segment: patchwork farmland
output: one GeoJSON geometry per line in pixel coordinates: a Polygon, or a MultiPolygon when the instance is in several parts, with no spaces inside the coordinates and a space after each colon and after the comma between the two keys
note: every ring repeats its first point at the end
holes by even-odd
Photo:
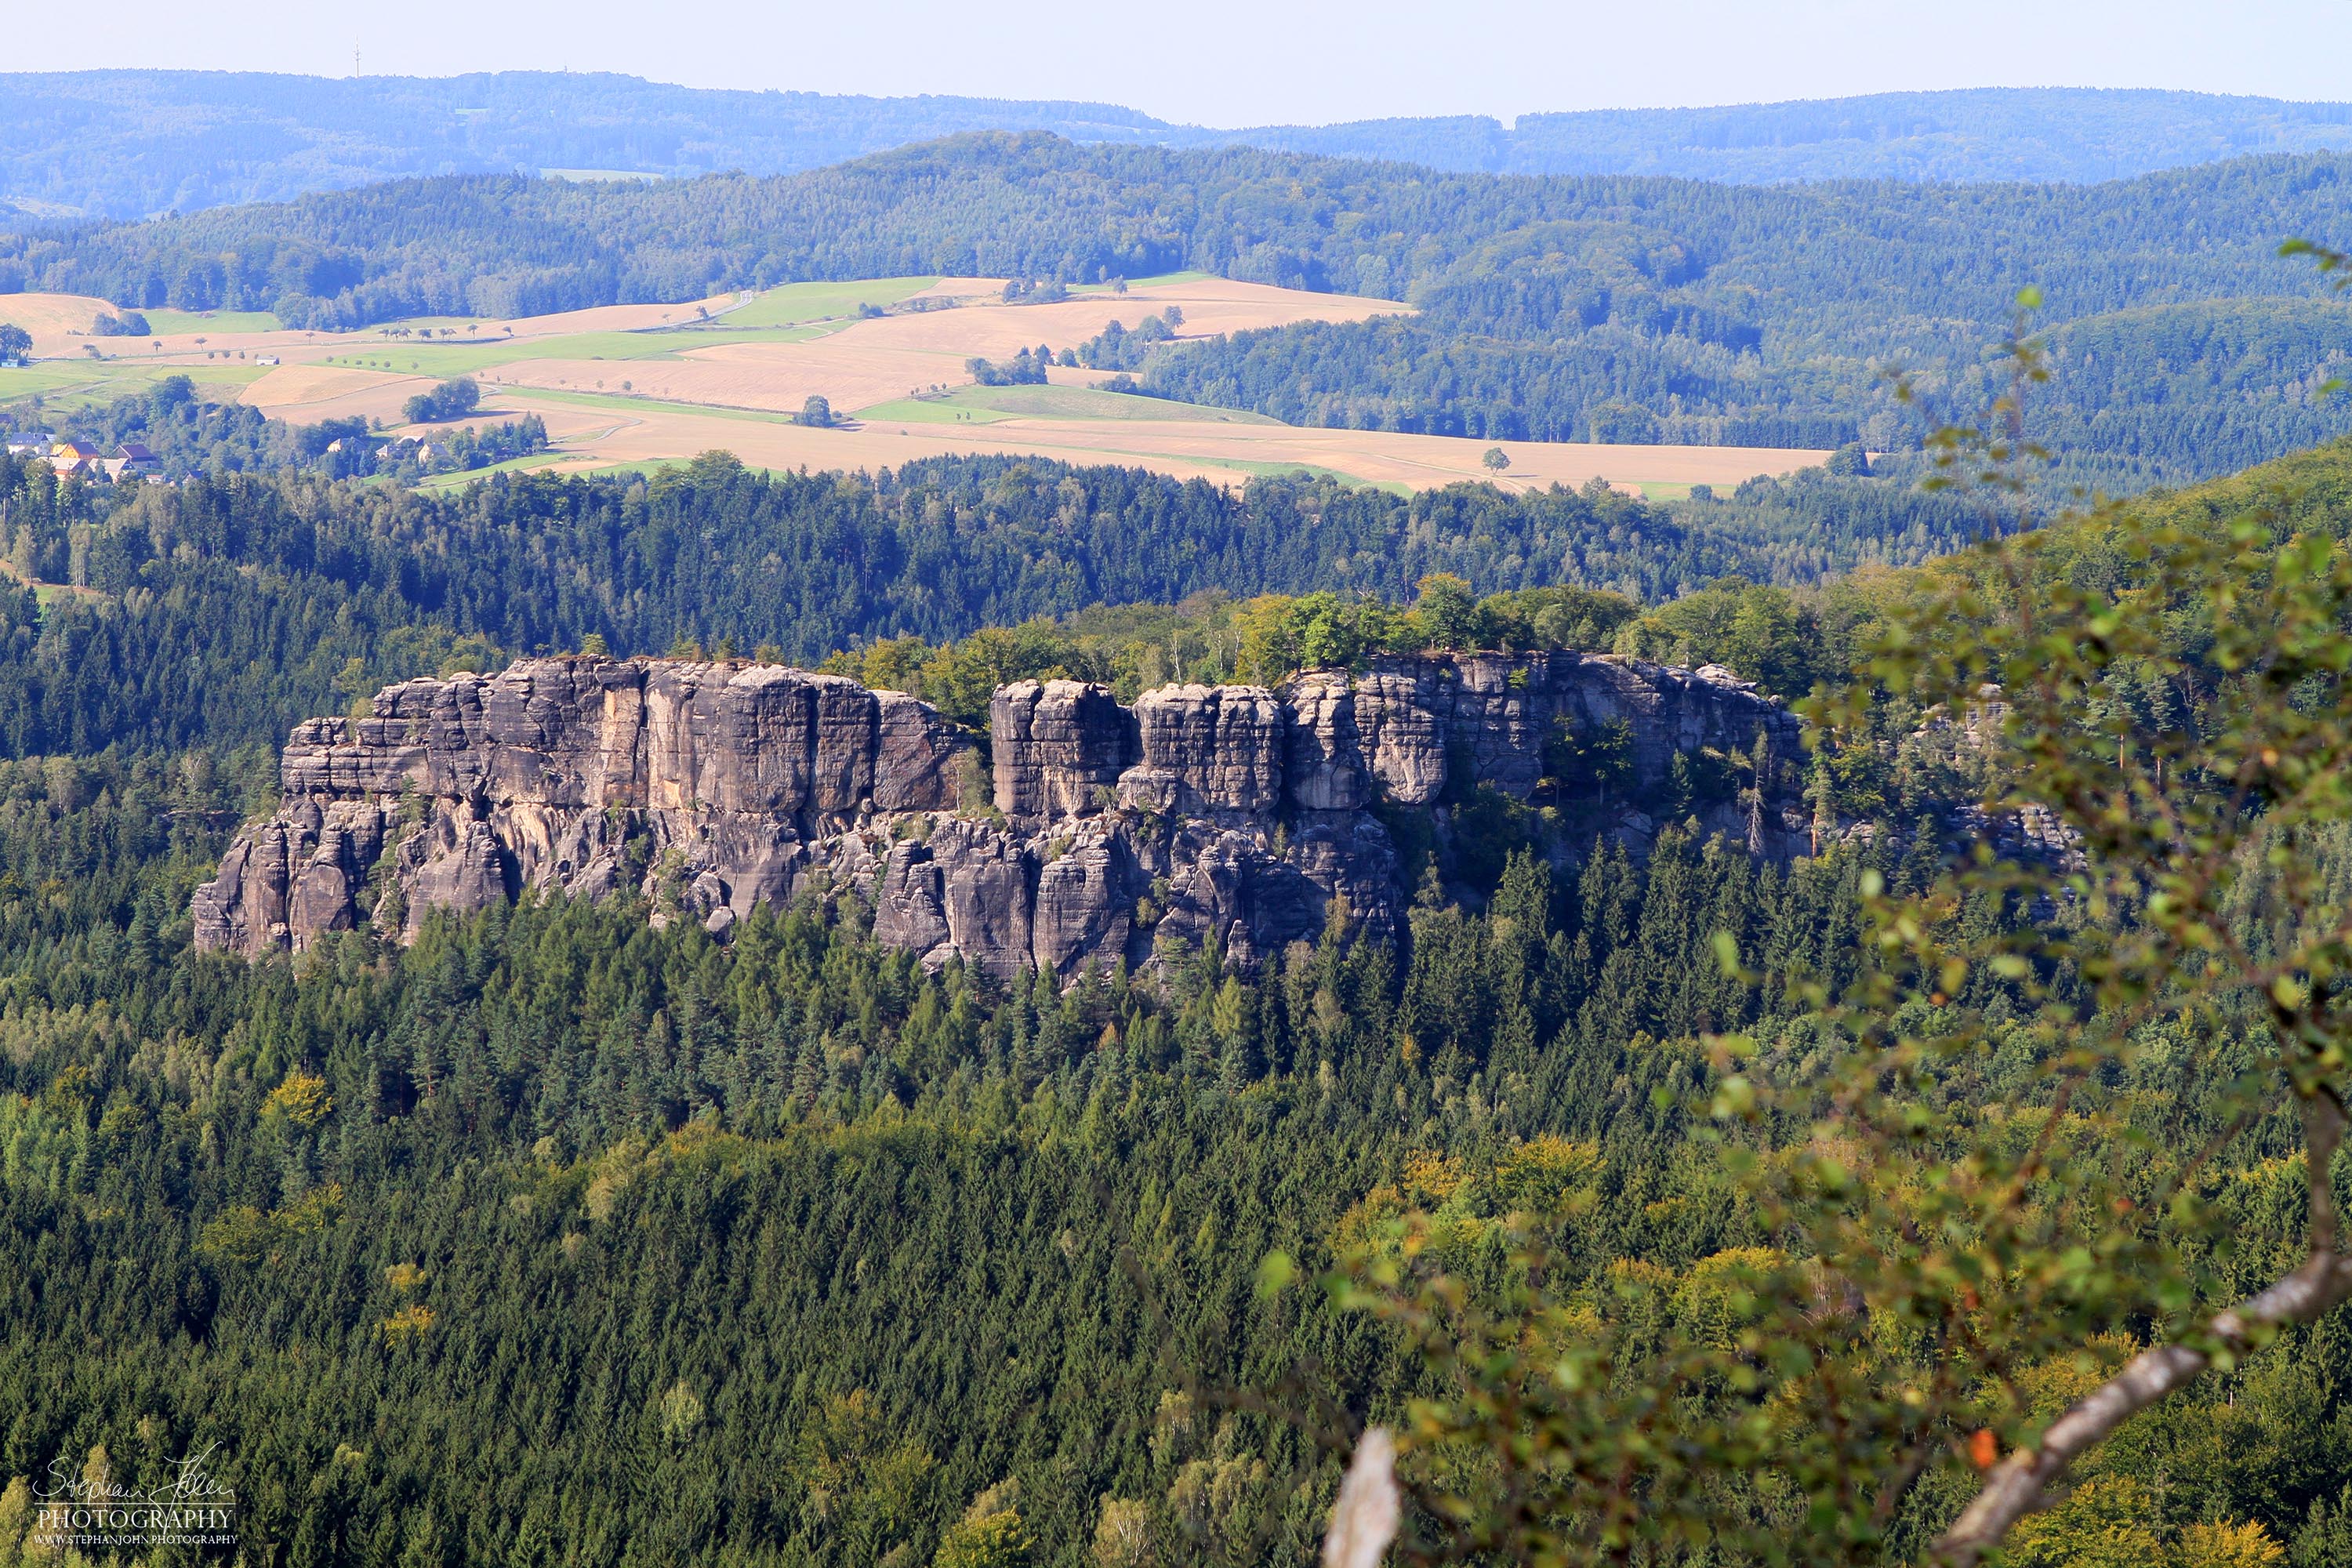
{"type": "Polygon", "coordinates": [[[188,374],[207,393],[299,424],[360,415],[398,432],[405,401],[446,378],[473,376],[485,395],[476,423],[535,413],[546,422],[553,449],[521,462],[567,471],[667,464],[718,447],[762,468],[880,468],[940,453],[1016,453],[1123,463],[1222,481],[1302,468],[1402,490],[1490,477],[1512,489],[1582,485],[1596,478],[1657,496],[1811,465],[1824,454],[1778,448],[1508,443],[1499,477],[1484,465],[1492,442],[1384,432],[1297,427],[1246,412],[1169,402],[1107,389],[1116,373],[1054,364],[1044,384],[980,386],[967,366],[1046,346],[1058,356],[1118,324],[1132,332],[1150,318],[1180,315],[1179,340],[1314,321],[1348,322],[1402,309],[1393,302],[1176,274],[1125,289],[1080,288],[1052,302],[1007,301],[1003,279],[920,277],[791,285],[680,304],[625,305],[504,321],[428,318],[346,333],[287,331],[270,317],[147,312],[144,334],[91,335],[92,323],[116,309],[102,300],[64,295],[8,296],[0,312],[33,333],[34,363],[0,373],[0,402],[39,393],[50,405],[110,398],[169,374],[188,374]],[[810,397],[825,398],[836,424],[816,428],[797,421],[810,397]]]}

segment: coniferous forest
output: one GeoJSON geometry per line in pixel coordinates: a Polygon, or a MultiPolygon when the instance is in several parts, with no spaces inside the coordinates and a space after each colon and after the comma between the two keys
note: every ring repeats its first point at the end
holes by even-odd
{"type": "MultiPolygon", "coordinates": [[[[1076,501],[1209,518],[1156,480],[987,463],[875,484],[698,470],[659,495],[569,481],[499,481],[456,500],[355,495],[319,478],[231,477],[151,493],[114,511],[18,468],[9,493],[37,580],[9,638],[13,760],[0,775],[0,940],[5,954],[0,1192],[10,1258],[0,1384],[8,1471],[30,1479],[59,1455],[132,1472],[201,1441],[236,1476],[245,1543],[299,1562],[971,1561],[988,1521],[1034,1562],[1308,1561],[1341,1463],[1325,1406],[1378,1419],[1436,1377],[1377,1320],[1311,1290],[1262,1289],[1270,1254],[1319,1275],[1384,1212],[1430,1206],[1474,1226],[1538,1199],[1571,1212],[1563,1278],[1688,1277],[1769,1239],[1768,1221],[1707,1150],[1708,1035],[1801,1030],[1810,1005],[1787,977],[1856,975],[1864,884],[1923,892],[1943,870],[1936,749],[1898,701],[1842,750],[1835,809],[1880,828],[1784,869],[1669,831],[1645,865],[1605,847],[1565,870],[1496,846],[1429,880],[1399,947],[1327,937],[1246,975],[1199,952],[1155,975],[1092,972],[1069,990],[922,968],[866,937],[855,900],[764,914],[721,942],[625,900],[437,920],[405,951],[353,934],[288,965],[191,952],[186,901],[240,816],[274,790],[273,742],[290,716],[331,710],[384,678],[603,635],[622,650],[787,634],[946,701],[1013,673],[1090,673],[1134,686],[1171,626],[1198,637],[1202,673],[1275,679],[1299,657],[1283,629],[1344,600],[1244,595],[1308,586],[1313,533],[1202,556],[1201,593],[1179,609],[1077,613],[1123,583],[970,583],[929,622],[811,622],[791,588],[695,575],[729,528],[889,538],[922,517],[1015,540],[1076,501]],[[1748,980],[1715,963],[1725,938],[1755,959],[1748,980]],[[604,571],[615,592],[583,599],[570,585],[604,571]],[[618,574],[667,549],[671,574],[618,574]]],[[[2215,1519],[2317,1564],[2346,1551],[2352,1360],[2333,1317],[2130,1428],[2036,1551],[2063,1563],[2115,1514],[2182,1563],[2215,1519]]],[[[1577,617],[1564,640],[1732,663],[1794,694],[1838,678],[1914,581],[1549,598],[1486,574],[1476,640],[1507,647],[1555,605],[1577,617]]],[[[2217,1202],[2236,1234],[2226,1273],[2251,1287],[2298,1237],[2274,1131],[2252,1131],[2217,1202]]],[[[2337,449],[2167,504],[2177,519],[2242,516],[2292,492],[2295,522],[2341,531],[2352,458],[2337,449]]],[[[2222,1088],[2154,1058],[2096,1088],[2103,1105],[2227,1137],[2222,1088]]],[[[1916,1495],[1888,1537],[1916,1544],[1948,1502],[1916,1495]]],[[[2087,536],[2065,571],[2126,576],[2136,568],[2087,536]]],[[[2036,1094],[2022,1058],[1973,1092],[2036,1094]]],[[[22,1534],[30,1494],[20,1481],[0,1523],[22,1534]]]]}
{"type": "Polygon", "coordinates": [[[158,454],[158,483],[100,486],[0,457],[0,1563],[132,1561],[43,1538],[45,1500],[166,1487],[191,1455],[237,1500],[233,1547],[159,1546],[136,1561],[358,1565],[761,1563],[918,1568],[1303,1566],[1394,1500],[1362,1563],[2352,1568],[2352,1157],[2342,1154],[2352,1065],[2352,442],[2324,387],[2345,352],[2344,257],[2297,273],[2276,245],[2339,217],[2340,157],[2272,156],[2085,186],[1784,185],[1450,174],[1236,148],[1187,152],[987,134],[801,175],[620,186],[467,175],[124,225],[26,226],[0,239],[0,283],[95,290],[131,306],[259,307],[324,329],[429,309],[536,310],[814,277],[947,271],[1085,281],[1182,267],[1411,302],[1410,316],[1155,346],[1136,366],[1149,390],[1318,421],[1513,438],[1824,444],[1841,462],[1669,501],[1465,483],[1404,495],[1297,474],[1230,488],[1031,457],[939,458],[885,471],[761,473],[720,452],[653,474],[502,473],[448,490],[338,471],[339,434],[205,402],[185,380],[59,422],[158,454]],[[197,950],[190,906],[243,824],[280,805],[279,746],[303,719],[371,720],[383,685],[570,653],[798,664],[918,696],[982,743],[994,689],[1024,678],[1098,680],[1115,694],[1541,649],[1660,662],[1801,714],[1800,854],[1706,830],[1696,770],[1764,807],[1764,759],[1683,748],[1640,804],[1647,830],[1570,841],[1559,785],[1522,800],[1456,780],[1423,806],[1372,806],[1399,861],[1401,929],[1376,939],[1335,898],[1321,932],[1245,963],[1212,941],[1060,978],[921,958],[876,939],[872,899],[822,880],[714,931],[635,884],[601,901],[532,893],[251,960],[197,950]],[[2032,281],[2063,302],[2042,332],[1981,350],[2032,281]],[[2132,491],[2129,503],[2057,504],[2078,483],[2132,491]]]}

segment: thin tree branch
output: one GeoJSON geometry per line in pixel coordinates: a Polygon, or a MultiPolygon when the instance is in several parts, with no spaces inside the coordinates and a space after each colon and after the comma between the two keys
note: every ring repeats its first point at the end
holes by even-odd
{"type": "Polygon", "coordinates": [[[2277,1327],[2311,1321],[2352,1297],[2352,1258],[2336,1253],[2333,1198],[2326,1173],[2345,1129],[2345,1115],[2331,1095],[2318,1094],[2305,1098],[2307,1154],[2312,1174],[2314,1249],[2304,1264],[2257,1295],[2210,1320],[2200,1338],[2210,1348],[2179,1342],[2145,1351],[2102,1387],[2072,1406],[2045,1432],[2040,1447],[2015,1451],[1994,1468],[1979,1493],[1937,1543],[1936,1557],[1950,1568],[1969,1568],[1998,1543],[2012,1524],[2042,1505],[2046,1490],[2079,1456],[2101,1442],[2121,1423],[2189,1384],[2210,1367],[2215,1351],[2243,1354],[2277,1327]]]}

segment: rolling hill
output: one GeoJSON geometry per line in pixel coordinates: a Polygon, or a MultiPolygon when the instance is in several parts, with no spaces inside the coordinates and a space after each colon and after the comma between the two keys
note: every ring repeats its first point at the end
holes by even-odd
{"type": "Polygon", "coordinates": [[[590,183],[478,174],[421,179],[139,223],[0,235],[0,288],[97,297],[141,309],[268,310],[294,330],[336,331],[424,316],[501,320],[632,302],[677,303],[792,281],[935,275],[1055,279],[1070,287],[1192,269],[1243,282],[1411,303],[1414,319],[1301,323],[1123,355],[1155,394],[1310,425],[1488,440],[1893,447],[1919,434],[1888,387],[1899,369],[1953,413],[1982,405],[1982,354],[2023,286],[2041,289],[2066,372],[2047,399],[2072,443],[2077,478],[2118,489],[2194,479],[2277,455],[2345,429],[2346,408],[2317,397],[2334,363],[2352,354],[2352,316],[2310,269],[2278,258],[2283,238],[2336,237],[2352,156],[2260,156],[2096,184],[1936,184],[1885,181],[1753,187],[1658,177],[1493,175],[1240,148],[1196,151],[1080,144],[1038,132],[948,138],[793,176],[590,183]],[[2118,393],[2115,410],[2074,401],[2074,385],[2118,393]]]}

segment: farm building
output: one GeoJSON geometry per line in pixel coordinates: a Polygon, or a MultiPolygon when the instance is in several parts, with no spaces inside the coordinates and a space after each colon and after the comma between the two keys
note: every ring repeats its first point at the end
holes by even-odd
{"type": "Polygon", "coordinates": [[[101,467],[108,478],[118,482],[129,478],[158,473],[162,467],[161,460],[144,445],[136,441],[121,443],[112,457],[102,460],[101,467]]]}

